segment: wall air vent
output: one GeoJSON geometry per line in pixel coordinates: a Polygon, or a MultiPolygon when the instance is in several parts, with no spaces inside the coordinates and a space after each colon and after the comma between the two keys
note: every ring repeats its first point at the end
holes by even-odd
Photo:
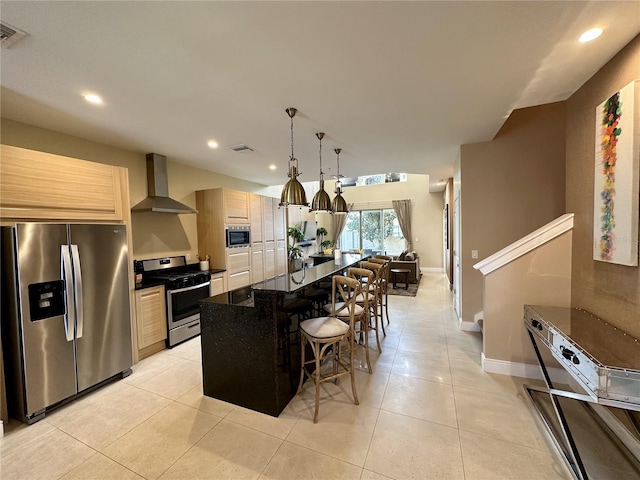
{"type": "Polygon", "coordinates": [[[2,48],[8,48],[19,40],[26,35],[26,33],[4,22],[0,22],[0,41],[2,48]]]}
{"type": "Polygon", "coordinates": [[[250,147],[244,144],[237,144],[239,145],[234,145],[227,147],[227,148],[236,152],[252,152],[255,150],[250,147]]]}

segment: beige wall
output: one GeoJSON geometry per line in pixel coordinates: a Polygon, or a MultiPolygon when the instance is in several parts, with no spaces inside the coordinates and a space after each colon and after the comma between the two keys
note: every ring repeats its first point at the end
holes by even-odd
{"type": "MultiPolygon", "coordinates": [[[[1,119],[2,143],[40,151],[108,164],[127,167],[129,172],[131,207],[147,196],[146,167],[145,152],[141,153],[125,150],[6,119],[1,119]]],[[[196,216],[189,214],[174,215],[170,214],[132,213],[133,258],[138,259],[177,255],[190,254],[192,263],[196,260],[197,251],[197,237],[196,216]]],[[[171,197],[195,208],[195,191],[209,188],[224,187],[247,191],[258,191],[264,186],[173,162],[168,160],[169,193],[171,197]]]]}
{"type": "Polygon", "coordinates": [[[567,182],[566,187],[566,210],[574,213],[572,305],[587,310],[635,336],[640,338],[640,268],[605,263],[592,260],[593,224],[593,210],[595,127],[595,108],[604,100],[633,80],[640,79],[640,36],[638,36],[567,100],[566,161],[567,182]]]}
{"type": "MultiPolygon", "coordinates": [[[[537,365],[537,360],[523,322],[524,304],[569,307],[571,299],[571,255],[572,231],[568,231],[530,252],[484,276],[484,354],[486,359],[537,365]]],[[[545,353],[545,358],[550,361],[551,357],[545,353]]]]}
{"type": "MultiPolygon", "coordinates": [[[[442,192],[429,193],[429,176],[410,174],[407,182],[402,182],[344,188],[343,195],[347,203],[365,203],[371,201],[387,201],[405,199],[412,199],[412,249],[417,251],[419,255],[421,268],[443,269],[443,226],[442,213],[444,205],[442,192]]],[[[333,198],[334,181],[326,181],[326,189],[333,198]]]]}
{"type": "Polygon", "coordinates": [[[473,269],[474,264],[565,213],[565,172],[564,168],[565,146],[565,104],[561,102],[514,111],[492,141],[461,146],[461,230],[462,240],[460,257],[462,288],[462,321],[472,321],[475,314],[483,310],[483,278],[481,273],[473,269]],[[472,259],[472,250],[478,250],[478,259],[472,259]]]}

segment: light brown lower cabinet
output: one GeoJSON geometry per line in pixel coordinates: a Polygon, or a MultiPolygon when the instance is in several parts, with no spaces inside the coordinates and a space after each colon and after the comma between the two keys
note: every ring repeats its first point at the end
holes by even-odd
{"type": "Polygon", "coordinates": [[[138,352],[140,360],[160,351],[165,348],[165,341],[167,337],[167,328],[165,302],[165,287],[162,285],[135,291],[137,328],[138,352]]]}
{"type": "Polygon", "coordinates": [[[268,279],[276,276],[276,249],[275,242],[265,242],[264,255],[264,278],[268,279]]]}
{"type": "Polygon", "coordinates": [[[227,286],[228,290],[232,290],[246,286],[251,285],[252,281],[251,272],[251,252],[249,247],[242,247],[240,248],[228,248],[226,253],[227,279],[227,286]]]}
{"type": "Polygon", "coordinates": [[[247,271],[239,272],[228,275],[228,289],[232,290],[246,286],[251,285],[251,273],[248,269],[247,271]]]}
{"type": "Polygon", "coordinates": [[[275,262],[275,274],[278,275],[286,274],[288,270],[287,259],[287,247],[286,242],[282,240],[276,241],[275,262]]]}
{"type": "Polygon", "coordinates": [[[210,291],[210,295],[213,296],[224,293],[227,289],[225,285],[225,273],[218,273],[211,276],[210,291]]]}
{"type": "Polygon", "coordinates": [[[252,282],[257,283],[263,281],[265,277],[264,274],[264,251],[262,245],[253,244],[252,248],[251,263],[252,282]]]}

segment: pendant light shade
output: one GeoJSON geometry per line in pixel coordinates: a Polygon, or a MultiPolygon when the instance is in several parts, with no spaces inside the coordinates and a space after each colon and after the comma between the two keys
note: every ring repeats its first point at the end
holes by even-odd
{"type": "Polygon", "coordinates": [[[332,209],[334,214],[344,214],[348,213],[348,208],[346,202],[342,196],[342,184],[340,179],[339,160],[339,156],[341,152],[340,148],[333,149],[337,156],[337,178],[335,190],[336,195],[333,200],[332,205],[332,209]]]}
{"type": "Polygon", "coordinates": [[[320,176],[319,182],[320,186],[311,203],[310,212],[332,212],[332,204],[329,196],[324,187],[324,180],[322,168],[322,140],[325,134],[321,132],[315,134],[319,140],[320,146],[319,150],[320,168],[320,176]]]}
{"type": "Polygon", "coordinates": [[[291,206],[308,206],[309,204],[306,199],[306,194],[302,185],[297,179],[298,174],[298,162],[294,155],[293,118],[297,112],[296,108],[291,107],[285,110],[291,119],[291,155],[289,161],[289,169],[288,176],[290,179],[285,185],[282,192],[280,206],[284,207],[291,206]]]}
{"type": "Polygon", "coordinates": [[[339,192],[333,200],[332,205],[332,209],[334,214],[344,214],[348,213],[348,208],[346,202],[342,196],[339,192]]]}

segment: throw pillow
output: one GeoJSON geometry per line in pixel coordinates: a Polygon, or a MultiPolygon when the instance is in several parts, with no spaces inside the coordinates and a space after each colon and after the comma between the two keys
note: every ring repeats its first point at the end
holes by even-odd
{"type": "Polygon", "coordinates": [[[410,252],[413,254],[415,260],[416,259],[418,258],[418,253],[415,251],[410,252]]]}
{"type": "Polygon", "coordinates": [[[404,251],[399,255],[398,260],[400,261],[404,261],[407,253],[408,252],[404,251]]]}
{"type": "Polygon", "coordinates": [[[407,261],[413,261],[415,260],[415,256],[414,256],[413,252],[411,252],[406,254],[405,259],[407,261]]]}

